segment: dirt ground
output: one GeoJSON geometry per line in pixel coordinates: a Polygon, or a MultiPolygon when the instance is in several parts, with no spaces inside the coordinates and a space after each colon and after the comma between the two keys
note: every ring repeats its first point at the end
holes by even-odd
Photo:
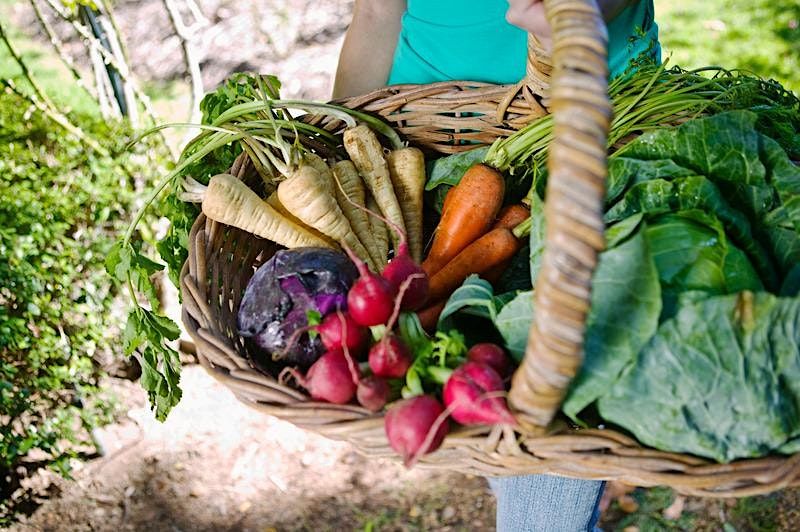
{"type": "MultiPolygon", "coordinates": [[[[230,0],[195,0],[203,15],[198,20],[185,7],[184,2],[178,1],[185,24],[193,28],[191,43],[200,66],[205,90],[211,90],[233,72],[248,71],[277,75],[282,82],[284,97],[328,100],[332,89],[332,75],[335,70],[342,39],[350,19],[353,0],[260,0],[253,2],[230,0]]],[[[130,65],[136,77],[147,87],[188,79],[179,39],[174,33],[162,0],[119,0],[113,2],[115,17],[128,48],[130,65]]],[[[86,50],[70,26],[60,21],[48,10],[44,10],[45,16],[53,25],[68,52],[77,59],[79,64],[87,64],[86,50]]],[[[33,36],[38,28],[34,14],[27,2],[18,2],[13,6],[12,21],[22,28],[28,28],[33,36]]],[[[47,43],[38,29],[40,41],[47,43]]]]}
{"type": "Polygon", "coordinates": [[[371,527],[382,530],[491,530],[494,522],[494,501],[483,478],[418,470],[407,471],[400,464],[361,457],[348,444],[334,442],[248,408],[198,366],[190,366],[183,373],[184,398],[165,423],[156,422],[146,406],[146,399],[138,384],[120,380],[108,382],[124,401],[122,420],[97,433],[106,455],[76,469],[74,482],[50,476],[52,496],[31,517],[10,529],[14,531],[230,531],[359,530],[371,527]]]}
{"type": "MultiPolygon", "coordinates": [[[[110,378],[105,384],[120,399],[119,420],[96,433],[104,456],[84,463],[76,462],[73,481],[43,471],[33,480],[39,487],[41,505],[34,513],[9,529],[13,532],[97,532],[338,531],[494,531],[495,501],[484,478],[417,469],[407,470],[395,462],[362,457],[349,444],[332,441],[248,408],[195,364],[184,368],[182,379],[184,398],[163,424],[154,420],[138,383],[110,378]]],[[[631,491],[613,483],[607,491],[611,499],[601,521],[602,529],[629,532],[662,531],[800,531],[800,490],[788,490],[772,496],[739,501],[676,497],[667,489],[631,491]]]]}

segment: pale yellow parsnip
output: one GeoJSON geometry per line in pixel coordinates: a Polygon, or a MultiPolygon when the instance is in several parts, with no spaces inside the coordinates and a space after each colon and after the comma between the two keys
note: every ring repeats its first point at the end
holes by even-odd
{"type": "Polygon", "coordinates": [[[219,174],[211,178],[207,189],[204,194],[202,204],[202,212],[209,218],[223,224],[235,227],[289,248],[300,247],[332,247],[330,243],[311,233],[308,229],[289,220],[264,201],[240,180],[230,174],[219,174]]]}
{"type": "Polygon", "coordinates": [[[405,224],[410,255],[418,263],[422,261],[423,245],[423,197],[426,175],[424,156],[419,148],[407,147],[389,152],[386,158],[394,190],[401,208],[405,224]]]}
{"type": "Polygon", "coordinates": [[[381,255],[377,246],[370,222],[370,217],[366,210],[366,192],[364,184],[357,170],[352,161],[344,160],[336,163],[333,168],[335,194],[338,202],[343,212],[348,219],[354,231],[366,248],[374,262],[381,267],[385,264],[386,258],[385,254],[381,255]]]}
{"type": "Polygon", "coordinates": [[[290,213],[306,224],[353,251],[358,257],[374,267],[370,257],[360,240],[356,236],[336,201],[329,184],[326,185],[319,171],[307,163],[301,166],[277,187],[278,198],[290,213]]]}
{"type": "MultiPolygon", "coordinates": [[[[406,230],[402,211],[392,184],[387,163],[383,155],[383,149],[374,132],[367,126],[362,124],[355,127],[346,129],[343,134],[345,149],[361,175],[380,208],[381,213],[404,233],[406,230]]],[[[401,236],[393,230],[391,236],[396,248],[401,236]]]]}

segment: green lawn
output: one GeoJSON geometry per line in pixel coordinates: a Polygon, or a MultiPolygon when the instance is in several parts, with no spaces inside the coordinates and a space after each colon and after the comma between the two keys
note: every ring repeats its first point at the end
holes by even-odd
{"type": "Polygon", "coordinates": [[[670,58],[670,63],[687,67],[699,67],[711,65],[749,70],[762,77],[773,78],[800,95],[800,2],[793,0],[713,0],[698,1],[678,0],[655,0],[656,20],[659,25],[664,58],[670,58]]]}

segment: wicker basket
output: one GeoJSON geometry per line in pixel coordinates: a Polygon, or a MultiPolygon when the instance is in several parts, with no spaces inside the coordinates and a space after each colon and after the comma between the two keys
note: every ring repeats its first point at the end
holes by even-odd
{"type": "MultiPolygon", "coordinates": [[[[546,252],[534,292],[536,312],[524,361],[513,377],[509,400],[521,427],[461,427],[449,433],[440,449],[422,458],[420,465],[489,476],[542,473],[589,479],[612,479],[639,486],[667,485],[689,495],[732,497],[764,493],[800,483],[800,454],[717,464],[695,457],[645,448],[632,438],[611,430],[576,430],[552,421],[570,382],[581,365],[584,324],[589,308],[591,276],[603,245],[602,203],[606,170],[606,145],[611,109],[607,95],[606,32],[594,0],[545,0],[545,6],[554,31],[552,84],[546,97],[550,66],[534,40],[529,45],[528,77],[515,86],[503,86],[466,82],[392,86],[341,103],[382,116],[413,144],[438,153],[450,153],[494,141],[550,111],[554,113],[554,140],[550,147],[546,214],[547,220],[546,252]]],[[[248,345],[237,335],[236,314],[244,288],[252,273],[278,249],[275,244],[200,216],[190,232],[190,254],[182,272],[183,322],[196,344],[199,362],[243,402],[256,409],[333,439],[346,440],[368,456],[396,457],[385,437],[382,417],[358,406],[314,402],[302,393],[255,369],[249,362],[248,345]]],[[[230,172],[246,181],[256,177],[246,157],[239,157],[230,172]]],[[[328,129],[337,130],[335,121],[313,118],[328,129]]]]}

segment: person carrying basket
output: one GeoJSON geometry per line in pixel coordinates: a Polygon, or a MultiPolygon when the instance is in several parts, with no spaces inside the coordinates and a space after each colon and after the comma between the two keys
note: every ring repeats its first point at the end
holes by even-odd
{"type": "MultiPolygon", "coordinates": [[[[500,84],[514,84],[525,76],[528,35],[532,34],[544,50],[549,50],[551,32],[540,0],[355,0],[352,20],[343,42],[334,82],[333,98],[342,98],[366,93],[384,86],[409,83],[424,84],[440,81],[466,80],[500,84]]],[[[599,507],[604,482],[536,475],[488,479],[497,500],[497,531],[530,530],[555,531],[594,530],[599,519],[599,507]]],[[[661,53],[652,0],[597,0],[607,24],[609,72],[612,78],[634,71],[639,64],[659,62],[661,53]]]]}

